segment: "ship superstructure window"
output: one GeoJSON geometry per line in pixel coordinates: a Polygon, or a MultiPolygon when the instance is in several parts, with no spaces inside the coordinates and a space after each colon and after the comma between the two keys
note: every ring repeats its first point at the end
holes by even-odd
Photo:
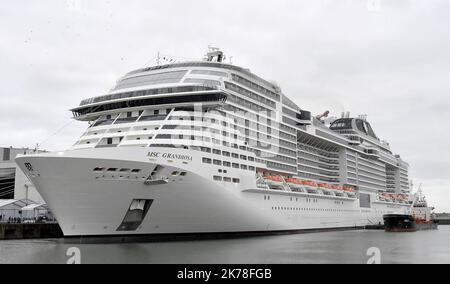
{"type": "Polygon", "coordinates": [[[211,164],[212,163],[212,159],[206,158],[204,158],[202,159],[203,163],[211,164]]]}
{"type": "Polygon", "coordinates": [[[110,115],[106,116],[103,116],[98,119],[92,126],[92,127],[103,126],[111,125],[115,120],[117,117],[117,115],[112,116],[110,115]]]}
{"type": "Polygon", "coordinates": [[[167,114],[160,114],[160,110],[146,110],[142,115],[139,120],[139,122],[146,121],[152,121],[165,120],[167,116],[167,114]]]}
{"type": "Polygon", "coordinates": [[[140,114],[138,113],[140,112],[128,112],[120,114],[118,118],[116,119],[114,123],[116,124],[131,123],[135,122],[138,118],[140,114]]]}
{"type": "Polygon", "coordinates": [[[128,92],[91,98],[84,100],[80,103],[80,106],[101,102],[119,99],[123,99],[135,97],[156,95],[161,94],[180,93],[193,92],[197,92],[215,90],[216,88],[205,86],[181,86],[183,87],[161,88],[151,89],[143,91],[128,92]]]}
{"type": "Polygon", "coordinates": [[[339,119],[332,123],[330,127],[331,130],[348,129],[352,129],[352,119],[339,119]]]}
{"type": "Polygon", "coordinates": [[[114,102],[107,102],[104,104],[93,106],[80,107],[72,110],[75,117],[92,113],[96,113],[105,111],[109,111],[121,109],[126,109],[134,107],[148,106],[165,105],[170,104],[193,103],[202,102],[206,103],[210,102],[217,103],[223,103],[227,101],[227,95],[220,93],[211,93],[207,94],[181,95],[168,96],[155,98],[149,98],[135,99],[126,101],[114,102]]]}
{"type": "Polygon", "coordinates": [[[220,165],[222,165],[222,161],[218,160],[213,160],[213,164],[216,165],[222,166],[220,165]]]}
{"type": "Polygon", "coordinates": [[[190,74],[201,75],[209,75],[221,77],[228,77],[228,73],[224,72],[208,70],[192,70],[190,74]]]}
{"type": "Polygon", "coordinates": [[[201,84],[204,86],[220,86],[221,84],[221,82],[216,80],[200,79],[192,78],[186,78],[183,83],[192,83],[201,84]]]}
{"type": "Polygon", "coordinates": [[[213,180],[216,181],[222,181],[222,177],[220,176],[213,176],[213,180]]]}
{"type": "Polygon", "coordinates": [[[205,147],[200,147],[200,148],[202,152],[211,153],[211,148],[205,147]]]}
{"type": "MultiPolygon", "coordinates": [[[[272,108],[276,108],[276,103],[262,96],[257,95],[256,93],[249,91],[234,84],[233,83],[225,82],[225,86],[227,90],[228,89],[240,94],[248,98],[252,99],[272,108]]],[[[240,101],[244,102],[248,104],[255,104],[245,100],[236,97],[237,100],[240,101]]],[[[251,107],[252,109],[256,107],[251,107]]],[[[266,108],[262,108],[260,109],[264,109],[266,108]]]]}
{"type": "Polygon", "coordinates": [[[267,96],[277,101],[280,101],[280,95],[276,93],[271,91],[266,88],[259,85],[236,74],[232,74],[232,79],[237,82],[249,88],[262,93],[267,96]]]}
{"type": "Polygon", "coordinates": [[[188,71],[171,71],[173,72],[168,72],[153,74],[138,76],[123,79],[119,81],[115,89],[117,90],[119,89],[135,87],[147,85],[151,85],[169,83],[177,83],[181,81],[181,80],[188,71]]]}

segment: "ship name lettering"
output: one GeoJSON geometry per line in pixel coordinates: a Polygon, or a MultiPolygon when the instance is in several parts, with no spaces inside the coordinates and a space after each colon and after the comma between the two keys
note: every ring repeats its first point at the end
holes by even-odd
{"type": "Polygon", "coordinates": [[[193,160],[192,156],[188,155],[179,154],[169,153],[153,152],[149,152],[148,155],[148,157],[155,158],[160,158],[175,159],[187,161],[191,161],[193,160]]]}

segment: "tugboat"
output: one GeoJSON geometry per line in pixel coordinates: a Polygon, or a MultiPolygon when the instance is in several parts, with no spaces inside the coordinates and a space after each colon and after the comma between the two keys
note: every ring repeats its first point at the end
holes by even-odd
{"type": "Polygon", "coordinates": [[[425,197],[420,186],[418,192],[414,196],[414,200],[411,206],[411,214],[389,214],[383,216],[385,228],[385,232],[414,232],[422,230],[434,230],[438,229],[438,222],[434,220],[432,212],[434,209],[434,207],[429,207],[425,197]]]}

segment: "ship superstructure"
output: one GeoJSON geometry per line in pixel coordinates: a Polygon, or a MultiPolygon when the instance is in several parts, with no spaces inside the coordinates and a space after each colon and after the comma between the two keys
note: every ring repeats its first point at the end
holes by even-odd
{"type": "Polygon", "coordinates": [[[219,49],[211,49],[204,61],[186,62],[161,65],[135,70],[120,78],[114,88],[105,95],[83,100],[80,105],[72,110],[75,119],[88,122],[90,126],[69,151],[19,157],[16,162],[23,168],[54,212],[65,234],[69,236],[204,233],[264,232],[357,227],[382,222],[383,214],[402,213],[410,207],[408,164],[392,153],[388,143],[378,138],[365,117],[354,118],[344,115],[327,126],[322,119],[301,108],[286,96],[278,85],[265,80],[243,68],[223,62],[224,56],[219,49]]]}

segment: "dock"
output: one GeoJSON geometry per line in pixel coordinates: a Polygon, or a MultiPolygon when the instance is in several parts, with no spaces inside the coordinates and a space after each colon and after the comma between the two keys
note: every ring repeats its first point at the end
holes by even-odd
{"type": "Polygon", "coordinates": [[[57,238],[63,238],[63,233],[62,231],[57,223],[32,223],[28,224],[8,223],[0,223],[0,240],[34,239],[57,238]]]}
{"type": "Polygon", "coordinates": [[[385,230],[385,225],[383,224],[375,224],[373,225],[367,225],[365,226],[365,230],[385,230]]]}

